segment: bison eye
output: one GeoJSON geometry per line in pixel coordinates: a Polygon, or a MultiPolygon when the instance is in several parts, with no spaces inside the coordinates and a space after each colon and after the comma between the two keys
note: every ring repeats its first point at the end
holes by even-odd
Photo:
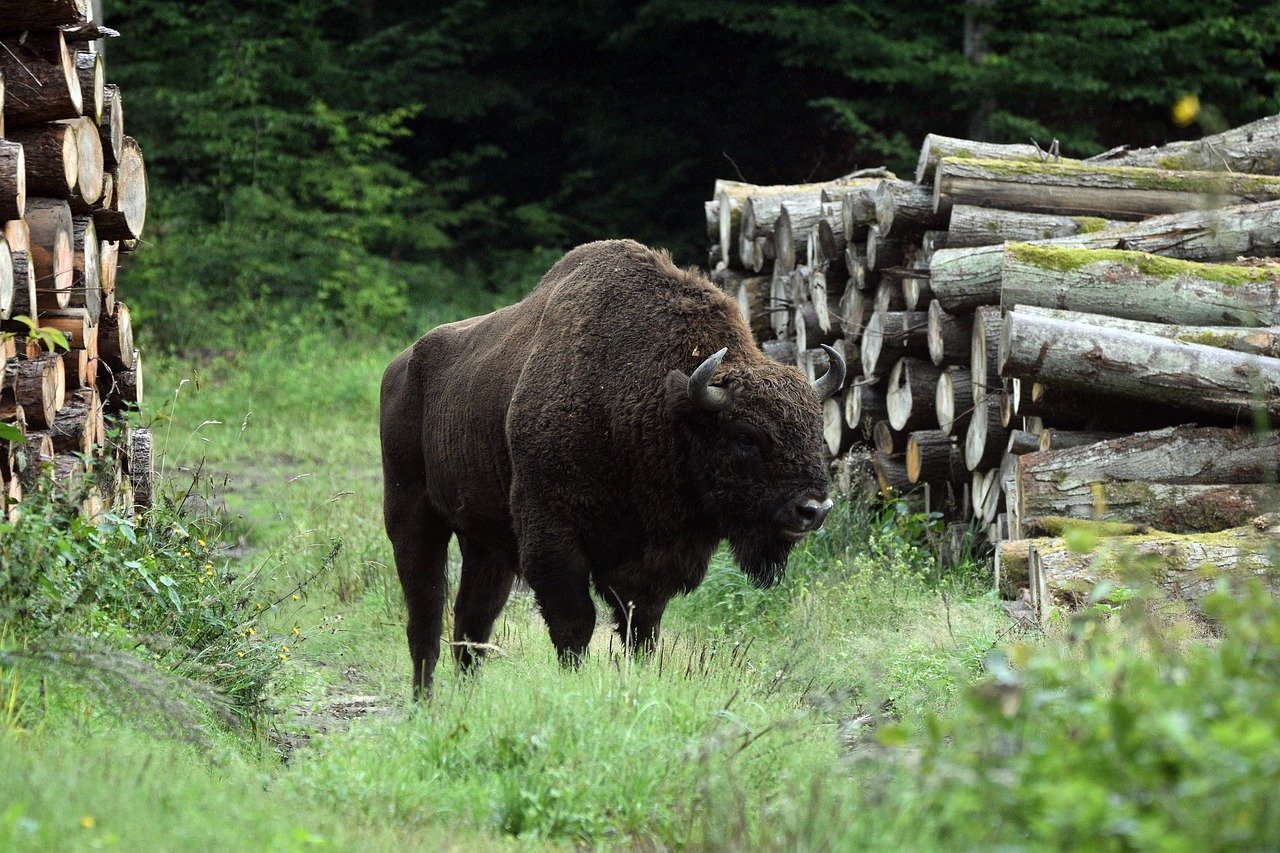
{"type": "Polygon", "coordinates": [[[759,450],[758,444],[752,436],[744,432],[735,432],[731,438],[733,448],[737,454],[744,457],[758,454],[759,450]]]}

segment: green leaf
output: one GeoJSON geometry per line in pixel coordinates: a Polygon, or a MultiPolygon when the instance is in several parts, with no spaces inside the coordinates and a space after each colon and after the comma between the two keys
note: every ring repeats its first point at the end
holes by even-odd
{"type": "Polygon", "coordinates": [[[11,424],[5,423],[0,423],[0,439],[11,443],[18,444],[25,442],[25,436],[21,430],[11,424]]]}

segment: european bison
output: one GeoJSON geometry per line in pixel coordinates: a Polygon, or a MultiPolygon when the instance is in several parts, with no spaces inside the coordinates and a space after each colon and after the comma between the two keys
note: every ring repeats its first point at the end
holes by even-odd
{"type": "Polygon", "coordinates": [[[446,552],[451,535],[457,534],[463,561],[455,605],[454,656],[464,670],[476,664],[518,573],[531,587],[562,662],[573,663],[585,652],[596,621],[591,588],[608,604],[628,648],[652,649],[667,601],[699,585],[718,542],[727,538],[740,568],[762,587],[778,581],[793,543],[820,526],[830,507],[821,446],[821,401],[841,387],[846,366],[833,350],[830,371],[811,386],[796,368],[772,362],[761,353],[735,303],[696,271],[678,269],[666,253],[627,240],[590,243],[567,253],[522,302],[490,314],[435,328],[396,358],[385,371],[381,393],[381,441],[385,483],[385,521],[407,605],[415,696],[428,692],[439,653],[446,588],[446,552]]]}

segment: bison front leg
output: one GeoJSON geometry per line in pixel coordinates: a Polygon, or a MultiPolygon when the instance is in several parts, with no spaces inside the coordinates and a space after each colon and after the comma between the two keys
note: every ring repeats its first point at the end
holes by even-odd
{"type": "Polygon", "coordinates": [[[586,559],[568,531],[559,536],[551,529],[525,524],[521,545],[520,561],[521,573],[534,592],[536,600],[562,665],[577,666],[585,653],[595,627],[596,612],[589,590],[589,569],[586,559]]]}
{"type": "Polygon", "coordinates": [[[658,599],[649,594],[630,594],[612,587],[602,592],[611,605],[617,632],[627,652],[638,655],[647,655],[655,649],[659,638],[661,621],[667,602],[666,598],[658,599]]]}

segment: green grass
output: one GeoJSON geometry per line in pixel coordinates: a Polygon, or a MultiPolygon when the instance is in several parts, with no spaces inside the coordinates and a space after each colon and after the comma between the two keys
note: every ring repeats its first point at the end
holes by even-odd
{"type": "Polygon", "coordinates": [[[148,412],[171,490],[208,476],[222,485],[205,510],[224,533],[214,577],[258,578],[238,606],[254,615],[242,643],[269,652],[273,669],[266,714],[229,727],[208,704],[207,690],[169,675],[164,656],[137,653],[128,637],[108,636],[116,651],[22,657],[25,634],[0,632],[0,848],[255,849],[556,848],[574,846],[844,849],[951,849],[1005,843],[1034,849],[1088,836],[1096,848],[1214,840],[1216,787],[1228,779],[1233,791],[1230,838],[1244,846],[1269,846],[1279,830],[1268,806],[1280,754],[1275,643],[1280,637],[1280,606],[1268,600],[1245,605],[1221,644],[1205,644],[1142,617],[1141,598],[1124,607],[1103,601],[1041,638],[1017,633],[975,571],[942,578],[920,544],[921,520],[895,509],[845,503],[796,550],[782,585],[758,591],[719,553],[703,586],[668,609],[660,652],[651,660],[626,660],[603,623],[581,670],[561,670],[529,596],[514,596],[494,631],[498,650],[474,677],[461,677],[444,658],[431,704],[409,703],[403,610],[380,521],[375,392],[382,366],[399,347],[369,347],[317,334],[195,360],[154,359],[148,412]]]}

